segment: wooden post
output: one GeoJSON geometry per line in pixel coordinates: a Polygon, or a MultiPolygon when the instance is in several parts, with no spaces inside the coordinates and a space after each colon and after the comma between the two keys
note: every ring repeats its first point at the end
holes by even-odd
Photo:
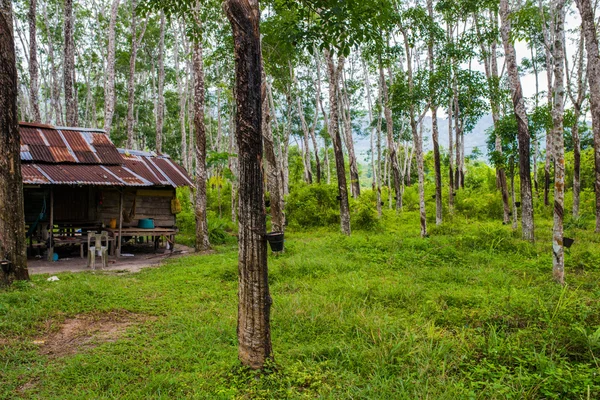
{"type": "Polygon", "coordinates": [[[123,214],[124,192],[123,190],[120,191],[119,212],[119,219],[118,232],[118,236],[116,240],[118,240],[117,247],[116,245],[117,251],[117,257],[120,257],[121,253],[121,242],[122,244],[121,236],[122,232],[123,214]]]}
{"type": "Polygon", "coordinates": [[[48,261],[52,261],[53,259],[53,253],[54,245],[53,238],[54,210],[54,202],[53,187],[51,187],[50,190],[50,204],[49,227],[49,236],[48,257],[48,261]]]}

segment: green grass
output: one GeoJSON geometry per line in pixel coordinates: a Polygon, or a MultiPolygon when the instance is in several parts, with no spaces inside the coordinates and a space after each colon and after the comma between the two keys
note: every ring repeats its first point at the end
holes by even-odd
{"type": "Polygon", "coordinates": [[[46,282],[47,276],[34,276],[30,283],[20,283],[0,294],[0,398],[268,398],[424,398],[441,399],[474,398],[600,398],[600,254],[599,237],[575,223],[568,233],[577,239],[566,259],[567,287],[552,283],[550,250],[551,220],[536,220],[538,241],[535,245],[522,242],[510,228],[497,223],[468,220],[458,217],[440,227],[430,226],[431,238],[420,239],[416,213],[406,213],[398,218],[388,216],[380,233],[357,231],[347,238],[330,229],[286,233],[286,253],[269,259],[271,291],[274,302],[272,310],[272,335],[276,363],[260,376],[238,366],[236,336],[237,291],[237,254],[235,245],[220,246],[215,254],[174,259],[163,267],[125,275],[102,273],[59,274],[60,282],[46,282]],[[59,329],[62,320],[78,315],[122,310],[155,317],[129,328],[118,340],[82,350],[77,354],[56,359],[41,355],[33,341],[59,329]]]}

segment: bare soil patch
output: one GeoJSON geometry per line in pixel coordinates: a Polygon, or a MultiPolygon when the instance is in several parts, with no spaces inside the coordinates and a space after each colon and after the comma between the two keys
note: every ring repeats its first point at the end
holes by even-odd
{"type": "Polygon", "coordinates": [[[87,314],[79,315],[64,321],[58,331],[50,334],[48,336],[35,340],[34,343],[40,345],[40,352],[51,357],[62,357],[75,354],[83,350],[93,348],[103,343],[116,341],[125,333],[126,329],[132,325],[151,319],[153,317],[122,311],[113,311],[113,312],[98,314],[87,314]]]}

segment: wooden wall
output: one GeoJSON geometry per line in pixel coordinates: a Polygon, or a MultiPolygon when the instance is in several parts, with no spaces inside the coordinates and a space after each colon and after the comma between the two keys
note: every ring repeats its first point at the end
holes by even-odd
{"type": "MultiPolygon", "coordinates": [[[[119,201],[120,193],[116,188],[87,186],[83,187],[65,186],[54,186],[54,222],[80,222],[104,224],[108,226],[112,218],[119,220],[119,201]]],[[[129,222],[123,221],[123,226],[137,226],[139,218],[153,218],[156,227],[170,227],[175,226],[175,215],[171,213],[171,201],[176,195],[174,188],[162,188],[140,189],[127,188],[125,191],[123,208],[129,215],[135,198],[134,218],[129,222]]],[[[46,199],[46,216],[43,221],[48,221],[50,212],[50,185],[32,188],[25,188],[25,218],[28,223],[36,220],[42,208],[44,196],[46,199]]]]}
{"type": "MultiPolygon", "coordinates": [[[[133,226],[137,226],[139,219],[150,218],[154,219],[155,226],[160,227],[171,227],[175,225],[175,215],[171,213],[171,200],[176,196],[174,188],[166,188],[162,189],[155,188],[151,189],[125,189],[123,209],[128,215],[132,212],[133,203],[135,198],[135,207],[133,219],[128,222],[124,219],[123,224],[124,227],[133,226]]],[[[120,194],[116,189],[104,188],[97,188],[102,198],[102,205],[98,207],[98,219],[103,222],[108,226],[110,219],[116,218],[118,224],[119,198],[120,194]]]]}

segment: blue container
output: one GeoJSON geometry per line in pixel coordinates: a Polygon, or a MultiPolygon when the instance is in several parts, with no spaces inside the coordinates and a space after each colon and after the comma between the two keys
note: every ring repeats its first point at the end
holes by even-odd
{"type": "Polygon", "coordinates": [[[138,222],[138,227],[144,229],[151,229],[155,228],[153,219],[140,219],[138,222]]]}

